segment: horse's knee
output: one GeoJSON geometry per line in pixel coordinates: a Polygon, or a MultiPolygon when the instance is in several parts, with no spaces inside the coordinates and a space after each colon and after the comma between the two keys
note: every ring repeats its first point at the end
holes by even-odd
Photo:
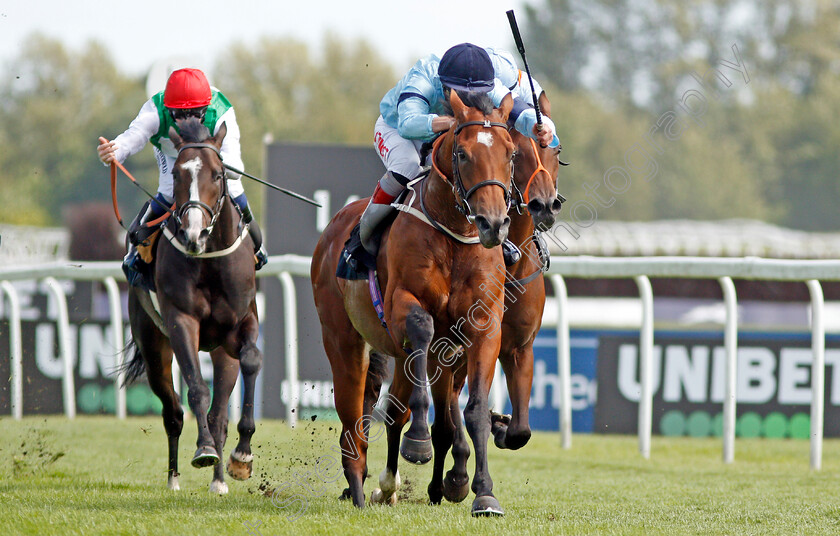
{"type": "Polygon", "coordinates": [[[198,405],[203,406],[209,404],[210,398],[210,390],[203,380],[198,382],[195,386],[190,386],[188,389],[188,401],[191,407],[198,405]]]}
{"type": "Polygon", "coordinates": [[[257,374],[261,368],[262,362],[262,354],[256,346],[251,345],[244,348],[240,355],[240,368],[244,376],[253,375],[257,374]]]}
{"type": "Polygon", "coordinates": [[[434,321],[430,314],[419,306],[414,306],[409,312],[406,317],[406,335],[411,343],[415,346],[414,350],[422,349],[419,346],[425,351],[426,347],[430,344],[434,334],[434,321]]]}

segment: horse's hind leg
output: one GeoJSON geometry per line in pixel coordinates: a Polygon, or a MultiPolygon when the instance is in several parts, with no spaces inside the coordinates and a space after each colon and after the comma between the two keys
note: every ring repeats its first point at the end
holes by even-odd
{"type": "Polygon", "coordinates": [[[255,305],[252,305],[252,315],[242,323],[240,330],[240,337],[243,342],[239,352],[239,363],[243,377],[243,400],[241,417],[237,428],[239,435],[239,440],[235,449],[231,452],[227,467],[228,475],[237,480],[247,480],[251,475],[252,471],[253,457],[250,442],[255,431],[254,408],[256,377],[262,365],[262,354],[256,345],[259,331],[255,305]]]}
{"type": "Polygon", "coordinates": [[[334,397],[337,414],[342,423],[342,429],[339,443],[342,456],[342,464],[349,487],[349,494],[355,507],[363,508],[365,502],[363,483],[366,476],[367,450],[368,443],[364,427],[363,411],[368,363],[365,357],[365,343],[347,319],[341,327],[322,325],[322,332],[325,350],[330,362],[334,385],[334,397]]]}
{"type": "Polygon", "coordinates": [[[470,455],[470,449],[462,423],[461,412],[459,404],[459,397],[466,381],[466,366],[463,366],[455,372],[449,406],[449,412],[453,424],[454,434],[452,447],[453,463],[452,469],[446,473],[443,483],[443,496],[450,502],[460,502],[464,500],[470,491],[470,483],[467,471],[467,462],[470,455]]]}
{"type": "MultiPolygon", "coordinates": [[[[228,355],[224,349],[220,347],[211,352],[214,370],[213,377],[213,397],[208,417],[208,425],[215,442],[216,449],[221,457],[227,437],[228,419],[228,402],[232,391],[239,374],[239,362],[228,355]]],[[[228,493],[228,487],[224,480],[224,469],[220,460],[214,467],[214,473],[209,490],[220,495],[228,493]]]]}
{"type": "Polygon", "coordinates": [[[403,428],[409,417],[409,411],[407,405],[414,386],[406,375],[402,363],[398,362],[395,368],[393,381],[386,396],[387,404],[385,411],[385,417],[387,437],[387,455],[386,466],[379,476],[379,488],[375,489],[371,496],[371,502],[396,504],[396,492],[401,484],[398,468],[400,453],[400,441],[403,428]]]}
{"type": "Polygon", "coordinates": [[[434,422],[432,426],[431,436],[434,449],[433,475],[428,488],[429,499],[431,504],[440,504],[444,495],[443,472],[447,454],[453,443],[455,432],[449,408],[452,395],[452,371],[448,371],[432,385],[432,398],[436,409],[434,422]]]}

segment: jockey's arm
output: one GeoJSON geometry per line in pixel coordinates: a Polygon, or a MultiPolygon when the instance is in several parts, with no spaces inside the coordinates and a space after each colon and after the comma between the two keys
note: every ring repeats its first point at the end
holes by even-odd
{"type": "Polygon", "coordinates": [[[503,98],[511,93],[514,98],[514,105],[508,120],[509,125],[512,125],[522,134],[536,140],[543,146],[556,147],[560,144],[559,139],[555,134],[556,129],[552,120],[548,116],[542,115],[542,130],[537,130],[536,110],[515,92],[511,92],[500,80],[496,78],[496,85],[490,94],[495,106],[499,106],[503,98]]]}
{"type": "Polygon", "coordinates": [[[109,149],[100,144],[98,152],[101,160],[106,164],[110,163],[109,155],[121,163],[127,158],[143,149],[150,139],[158,130],[160,126],[160,120],[157,109],[151,99],[145,102],[135,119],[129,125],[128,129],[114,139],[111,144],[109,149]]]}
{"type": "MultiPolygon", "coordinates": [[[[237,169],[244,171],[244,165],[241,154],[240,137],[240,129],[238,125],[233,107],[231,107],[217,120],[214,135],[217,133],[223,122],[226,126],[227,132],[221,146],[220,150],[224,163],[229,165],[237,169]]],[[[241,179],[240,175],[234,173],[229,170],[227,172],[227,178],[236,180],[241,179]]]]}
{"type": "Polygon", "coordinates": [[[398,121],[397,130],[400,136],[406,139],[428,139],[433,137],[435,133],[448,129],[451,122],[446,117],[431,113],[428,98],[420,94],[412,94],[401,100],[398,105],[398,121]]]}

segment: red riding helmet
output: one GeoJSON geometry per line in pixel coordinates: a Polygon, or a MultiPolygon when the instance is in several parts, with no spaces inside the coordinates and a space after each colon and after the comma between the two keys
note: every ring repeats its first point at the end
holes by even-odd
{"type": "Polygon", "coordinates": [[[164,93],[164,106],[168,108],[179,109],[197,108],[210,105],[211,99],[211,90],[207,78],[201,70],[192,68],[186,68],[173,71],[168,80],[164,93]]]}

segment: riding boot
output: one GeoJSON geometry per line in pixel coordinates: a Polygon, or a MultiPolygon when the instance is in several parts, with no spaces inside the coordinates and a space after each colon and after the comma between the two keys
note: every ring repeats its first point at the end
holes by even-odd
{"type": "Polygon", "coordinates": [[[138,271],[138,263],[143,262],[137,251],[136,246],[146,240],[155,230],[144,226],[146,222],[153,221],[163,216],[166,212],[165,207],[170,206],[170,202],[163,194],[158,193],[154,200],[146,201],[138,214],[132,222],[127,231],[128,243],[128,250],[123,263],[126,268],[134,271],[138,271]]]}
{"type": "Polygon", "coordinates": [[[163,194],[158,193],[154,200],[146,201],[137,215],[132,222],[127,231],[128,245],[128,250],[123,260],[122,268],[129,283],[133,286],[145,286],[141,283],[143,276],[142,272],[146,263],[142,259],[136,246],[146,240],[153,230],[143,226],[144,223],[158,219],[167,212],[164,207],[168,207],[171,203],[163,194]]]}
{"type": "Polygon", "coordinates": [[[520,250],[513,242],[507,239],[502,243],[503,254],[505,265],[509,267],[517,263],[521,258],[522,254],[520,250]]]}
{"type": "Polygon", "coordinates": [[[371,255],[376,256],[378,249],[378,243],[373,240],[374,235],[377,228],[395,209],[390,205],[397,197],[386,193],[378,183],[376,188],[367,206],[360,219],[360,224],[359,235],[363,246],[371,255]]]}
{"type": "Polygon", "coordinates": [[[371,255],[376,256],[379,245],[375,235],[378,227],[395,209],[390,205],[402,192],[409,180],[406,176],[388,170],[380,179],[370,200],[360,220],[360,231],[359,235],[363,246],[371,255]]]}
{"type": "Polygon", "coordinates": [[[268,261],[267,253],[263,245],[262,235],[261,230],[258,224],[254,219],[253,214],[247,200],[245,193],[244,193],[233,199],[241,211],[243,222],[249,226],[249,234],[254,244],[255,258],[255,269],[259,271],[268,261]]]}

